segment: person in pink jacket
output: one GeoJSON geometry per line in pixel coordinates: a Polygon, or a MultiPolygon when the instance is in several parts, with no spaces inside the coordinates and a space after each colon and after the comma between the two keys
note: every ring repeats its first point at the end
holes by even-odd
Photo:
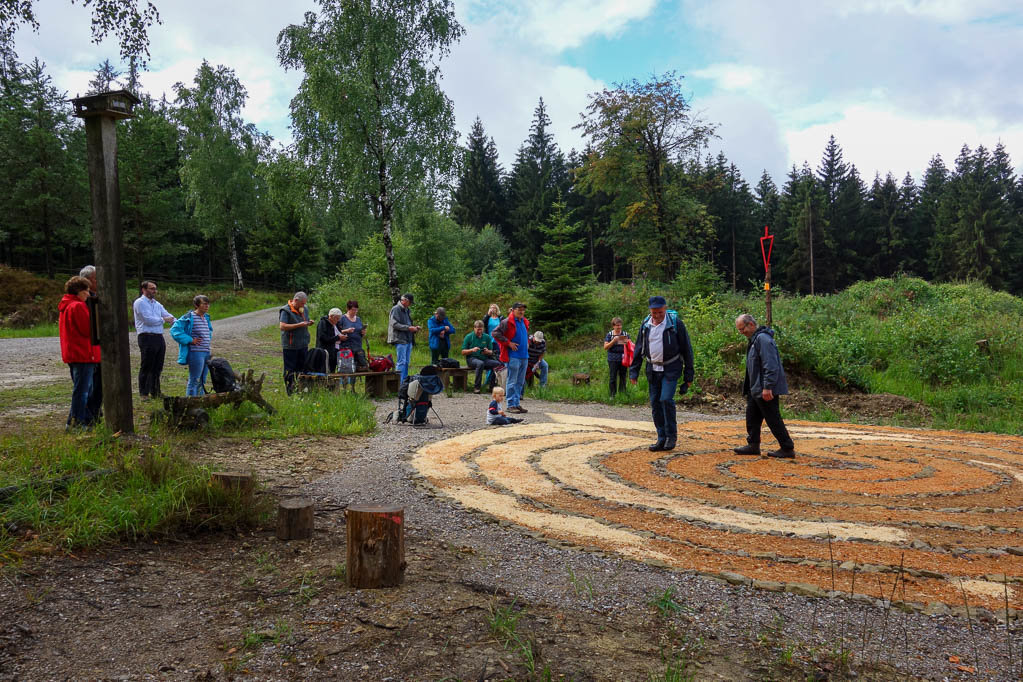
{"type": "Polygon", "coordinates": [[[93,425],[96,415],[92,414],[88,407],[93,385],[93,376],[99,361],[96,347],[91,344],[90,313],[85,301],[89,298],[90,281],[83,277],[76,276],[69,279],[65,285],[65,294],[58,306],[59,314],[59,332],[62,361],[69,365],[73,383],[71,403],[67,424],[67,428],[87,428],[93,425]]]}

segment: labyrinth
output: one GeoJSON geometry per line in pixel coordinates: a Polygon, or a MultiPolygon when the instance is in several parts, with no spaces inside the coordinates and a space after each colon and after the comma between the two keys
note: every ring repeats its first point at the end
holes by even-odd
{"type": "Polygon", "coordinates": [[[647,451],[654,431],[651,423],[548,414],[552,422],[484,429],[426,445],[413,455],[413,465],[435,491],[468,509],[480,511],[550,539],[763,588],[811,594],[858,594],[921,606],[937,602],[954,607],[983,607],[995,612],[1023,608],[1023,437],[796,421],[788,424],[799,453],[794,461],[734,455],[731,448],[744,442],[745,424],[735,421],[681,423],[678,449],[669,453],[647,451]]]}

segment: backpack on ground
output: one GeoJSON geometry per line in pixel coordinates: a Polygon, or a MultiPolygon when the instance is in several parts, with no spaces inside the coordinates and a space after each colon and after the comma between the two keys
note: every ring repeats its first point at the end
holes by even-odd
{"type": "Polygon", "coordinates": [[[345,348],[343,348],[338,351],[337,366],[337,372],[344,374],[351,374],[355,372],[355,359],[352,350],[345,348]]]}
{"type": "Polygon", "coordinates": [[[395,365],[391,355],[385,356],[371,356],[368,358],[369,370],[375,372],[384,372],[394,369],[395,365]]]}
{"type": "Polygon", "coordinates": [[[438,360],[437,366],[443,368],[459,368],[460,365],[457,359],[449,358],[442,358],[438,360]]]}
{"type": "Polygon", "coordinates": [[[326,375],[329,371],[329,356],[327,351],[322,348],[312,348],[307,353],[305,371],[312,374],[321,374],[326,375]]]}
{"type": "Polygon", "coordinates": [[[229,362],[225,358],[216,357],[209,360],[207,364],[214,393],[220,393],[230,392],[241,389],[237,376],[234,372],[229,362]]]}

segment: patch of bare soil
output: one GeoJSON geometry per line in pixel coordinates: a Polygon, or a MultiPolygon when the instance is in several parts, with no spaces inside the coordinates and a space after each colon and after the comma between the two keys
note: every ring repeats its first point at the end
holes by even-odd
{"type": "MultiPolygon", "coordinates": [[[[859,679],[1013,679],[1017,670],[1005,655],[1006,632],[994,622],[975,619],[971,625],[947,613],[923,614],[896,611],[886,599],[815,599],[791,592],[774,592],[573,546],[455,504],[430,492],[411,465],[412,454],[431,443],[481,429],[486,397],[465,395],[434,401],[446,428],[433,430],[390,425],[365,438],[304,438],[269,442],[211,441],[196,446],[192,456],[219,466],[255,470],[273,497],[304,496],[316,502],[316,529],[310,541],[280,542],[269,527],[250,532],[144,543],[75,555],[33,559],[0,574],[0,679],[226,679],[499,680],[511,679],[640,680],[666,677],[667,665],[683,666],[698,679],[844,679],[844,663],[851,662],[859,679]],[[407,572],[401,588],[356,591],[345,585],[345,507],[358,503],[395,503],[405,508],[407,572]]],[[[610,419],[646,421],[647,409],[530,403],[527,423],[543,425],[546,411],[610,419]]],[[[378,418],[395,406],[388,400],[378,404],[378,418]]],[[[503,437],[517,427],[493,427],[503,437]]]]}
{"type": "MultiPolygon", "coordinates": [[[[855,390],[842,391],[827,383],[813,377],[793,372],[789,379],[790,395],[782,397],[786,409],[806,413],[832,412],[839,420],[851,420],[868,423],[884,421],[899,417],[911,422],[922,421],[930,415],[925,405],[906,397],[890,394],[870,394],[855,390]]],[[[693,409],[712,414],[730,414],[741,413],[745,408],[745,399],[741,396],[742,380],[741,374],[735,377],[731,376],[702,385],[700,394],[693,392],[683,397],[680,403],[693,409]]]]}

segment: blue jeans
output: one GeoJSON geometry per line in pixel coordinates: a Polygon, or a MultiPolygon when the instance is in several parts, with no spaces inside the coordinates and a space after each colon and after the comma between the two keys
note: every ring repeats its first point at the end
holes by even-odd
{"type": "Polygon", "coordinates": [[[646,375],[648,380],[649,388],[649,398],[654,424],[656,428],[658,440],[673,440],[677,438],[677,430],[676,411],[674,396],[678,382],[678,377],[670,380],[665,378],[665,372],[658,372],[648,371],[646,375]]]}
{"type": "Polygon", "coordinates": [[[210,354],[208,351],[198,351],[190,350],[187,359],[187,364],[189,372],[189,376],[186,391],[186,396],[199,396],[203,395],[203,387],[207,372],[207,364],[210,354]]]}
{"type": "Polygon", "coordinates": [[[508,407],[514,407],[519,406],[525,380],[526,369],[528,364],[528,358],[518,358],[510,357],[507,364],[508,370],[506,394],[508,407]]]}
{"type": "Polygon", "coordinates": [[[534,368],[534,375],[538,377],[540,387],[545,387],[547,384],[549,367],[545,360],[541,359],[534,368]]]}
{"type": "Polygon", "coordinates": [[[67,426],[91,426],[94,417],[88,408],[88,402],[92,391],[93,377],[97,364],[93,363],[69,363],[73,386],[70,410],[67,422],[67,426]]]}
{"type": "Polygon", "coordinates": [[[396,344],[396,367],[400,375],[400,380],[403,384],[408,375],[408,370],[410,362],[413,343],[407,343],[405,344],[396,344]]]}

